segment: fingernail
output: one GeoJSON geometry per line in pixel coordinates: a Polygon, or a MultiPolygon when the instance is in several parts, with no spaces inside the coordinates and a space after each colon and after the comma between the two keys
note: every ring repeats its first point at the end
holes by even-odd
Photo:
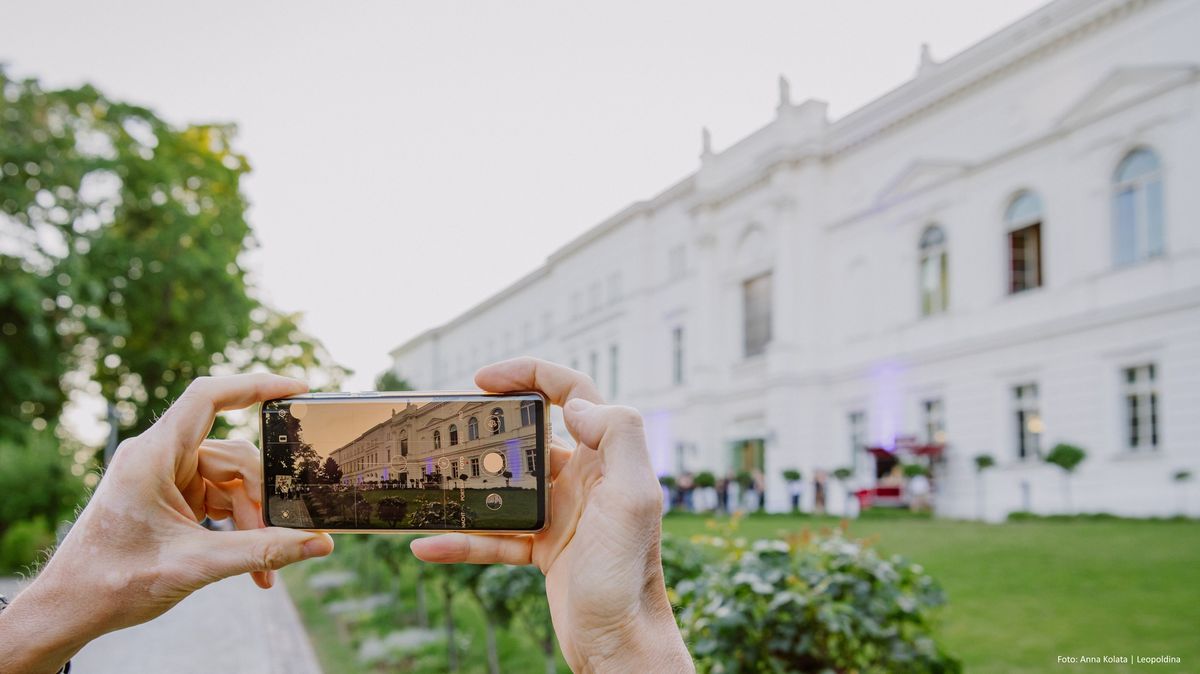
{"type": "Polygon", "coordinates": [[[305,559],[325,555],[330,552],[328,543],[323,537],[316,537],[305,541],[302,546],[302,553],[305,559]]]}
{"type": "Polygon", "coordinates": [[[591,402],[581,398],[572,398],[566,405],[567,409],[573,412],[583,412],[595,406],[591,402]]]}

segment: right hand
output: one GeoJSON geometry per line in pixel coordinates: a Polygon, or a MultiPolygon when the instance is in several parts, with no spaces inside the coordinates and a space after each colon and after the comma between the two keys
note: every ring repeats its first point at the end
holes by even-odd
{"type": "Polygon", "coordinates": [[[574,671],[694,671],[693,665],[676,625],[664,584],[660,553],[662,493],[649,458],[641,416],[631,408],[604,404],[590,378],[566,367],[531,358],[519,358],[484,367],[475,375],[476,384],[484,390],[498,392],[538,390],[563,408],[567,428],[578,442],[574,451],[555,437],[550,442],[550,474],[552,481],[549,528],[533,535],[474,535],[454,533],[414,540],[412,550],[422,560],[441,563],[536,564],[546,576],[546,588],[554,626],[564,657],[574,671]]]}

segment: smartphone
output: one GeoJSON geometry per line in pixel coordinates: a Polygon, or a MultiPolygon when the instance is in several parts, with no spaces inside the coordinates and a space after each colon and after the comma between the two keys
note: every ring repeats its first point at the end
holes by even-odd
{"type": "Polygon", "coordinates": [[[267,401],[261,407],[261,444],[263,464],[263,517],[266,525],[333,532],[412,532],[417,531],[540,532],[548,525],[548,444],[550,436],[548,401],[541,393],[370,392],[366,393],[316,393],[267,401]]]}

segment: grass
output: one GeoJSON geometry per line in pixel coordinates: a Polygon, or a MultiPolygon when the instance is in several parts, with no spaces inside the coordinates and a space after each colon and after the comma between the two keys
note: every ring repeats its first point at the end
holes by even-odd
{"type": "MultiPolygon", "coordinates": [[[[945,648],[964,662],[966,671],[984,673],[1085,671],[1090,665],[1059,665],[1057,655],[1172,655],[1182,658],[1182,672],[1200,663],[1200,525],[1194,521],[1074,520],[1026,521],[992,525],[968,522],[899,517],[866,517],[848,524],[849,536],[874,539],[881,552],[900,554],[923,565],[945,588],[950,602],[941,613],[940,637],[945,648]]],[[[768,515],[746,517],[738,528],[747,537],[772,537],[802,529],[837,526],[837,520],[768,515]]],[[[706,517],[673,514],[664,522],[665,531],[686,536],[706,531],[706,517]]],[[[1142,672],[1146,665],[1104,665],[1104,672],[1142,672]]]]}
{"type": "MultiPolygon", "coordinates": [[[[915,517],[902,514],[868,515],[847,525],[849,536],[871,539],[883,552],[900,554],[923,565],[946,589],[950,603],[940,612],[939,639],[947,651],[963,660],[967,672],[985,673],[1090,671],[1087,665],[1057,664],[1058,655],[1171,655],[1183,658],[1181,667],[1164,666],[1164,671],[1191,671],[1200,657],[1200,522],[1091,519],[1022,521],[995,525],[915,517]]],[[[353,649],[303,581],[322,565],[307,564],[286,568],[284,573],[327,671],[352,673],[376,670],[354,669],[353,649]]],[[[740,521],[739,534],[752,538],[773,537],[802,530],[838,527],[838,519],[753,514],[740,521]]],[[[456,600],[455,615],[465,638],[464,672],[486,672],[482,613],[465,595],[456,600]]],[[[518,626],[500,635],[504,671],[542,671],[538,645],[518,626]]],[[[686,537],[709,531],[709,517],[671,514],[664,520],[664,531],[686,537]]],[[[402,671],[445,671],[444,647],[406,664],[402,671]]],[[[395,572],[362,560],[355,562],[366,585],[395,572]]],[[[409,565],[392,582],[407,597],[415,579],[415,566],[409,565]]],[[[441,625],[440,600],[430,586],[431,625],[441,625]]],[[[1146,666],[1105,664],[1104,672],[1141,672],[1146,666]]],[[[411,607],[411,601],[398,609],[398,614],[411,607]]],[[[567,671],[560,659],[559,672],[567,671]]]]}

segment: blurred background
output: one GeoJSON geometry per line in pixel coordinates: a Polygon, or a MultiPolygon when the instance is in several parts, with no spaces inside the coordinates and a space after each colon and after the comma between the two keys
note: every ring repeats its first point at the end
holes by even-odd
{"type": "MultiPolygon", "coordinates": [[[[1058,655],[1179,656],[1178,672],[1200,659],[1200,524],[1200,195],[1200,4],[1189,0],[858,1],[841,3],[366,3],[349,10],[315,2],[212,3],[202,11],[153,3],[0,3],[0,557],[0,592],[16,592],[101,478],[104,463],[121,439],[140,433],[197,375],[271,369],[331,390],[463,389],[484,363],[530,354],[586,371],[609,399],[640,409],[664,494],[665,562],[681,625],[702,670],[1061,671],[1058,655]],[[842,568],[855,569],[840,593],[821,581],[842,568]],[[783,629],[809,636],[781,648],[766,637],[783,629]],[[780,585],[721,583],[736,574],[780,585]],[[851,581],[887,576],[868,593],[851,581]],[[764,607],[783,594],[799,603],[764,607]],[[708,616],[713,596],[728,610],[708,616]]],[[[252,600],[236,580],[200,593],[160,623],[105,637],[79,656],[94,671],[128,671],[128,638],[152,644],[139,672],[226,664],[235,671],[512,671],[564,667],[547,629],[539,576],[514,569],[423,568],[409,558],[404,538],[341,538],[334,558],[288,570],[286,587],[252,600]],[[206,606],[242,605],[246,623],[214,623],[206,606]]],[[[227,415],[213,432],[256,438],[253,415],[227,415]]],[[[1140,671],[1137,661],[1105,665],[1113,671],[1140,671]]]]}

